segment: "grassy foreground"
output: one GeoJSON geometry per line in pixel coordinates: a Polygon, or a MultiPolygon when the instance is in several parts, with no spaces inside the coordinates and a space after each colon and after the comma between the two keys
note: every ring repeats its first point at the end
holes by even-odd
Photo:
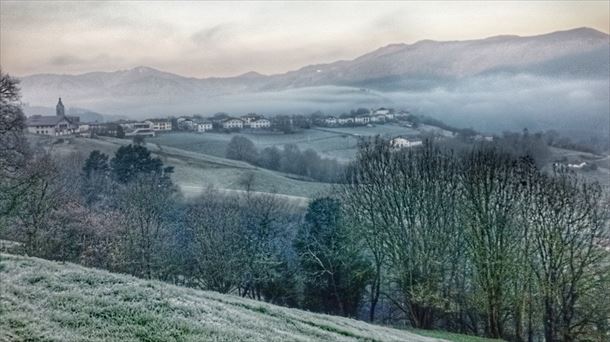
{"type": "Polygon", "coordinates": [[[244,341],[442,341],[431,337],[425,337],[406,331],[377,326],[354,320],[281,307],[233,296],[175,286],[157,281],[149,281],[66,263],[53,262],[35,258],[0,253],[0,341],[244,341]]]}

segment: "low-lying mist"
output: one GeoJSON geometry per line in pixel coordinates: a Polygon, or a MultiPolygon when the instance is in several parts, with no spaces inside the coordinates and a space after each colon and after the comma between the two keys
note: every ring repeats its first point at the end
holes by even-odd
{"type": "Polygon", "coordinates": [[[527,127],[531,131],[554,129],[576,138],[584,138],[593,135],[607,137],[609,133],[610,118],[609,81],[605,79],[564,79],[537,77],[529,75],[504,75],[472,78],[442,86],[420,91],[404,91],[384,92],[346,87],[329,86],[252,94],[237,95],[212,99],[205,105],[206,111],[255,112],[275,114],[282,113],[308,113],[320,110],[328,114],[337,115],[358,107],[377,107],[382,106],[408,110],[413,113],[431,116],[458,127],[471,127],[478,130],[495,133],[507,130],[520,130],[527,127]]]}
{"type": "Polygon", "coordinates": [[[255,112],[266,115],[283,114],[305,114],[321,111],[329,115],[339,115],[359,107],[390,107],[436,118],[457,127],[470,127],[484,132],[497,133],[508,130],[515,131],[527,128],[531,131],[554,129],[573,138],[588,139],[593,136],[608,139],[610,122],[609,80],[603,77],[579,78],[535,76],[531,74],[500,73],[483,75],[455,80],[437,80],[428,82],[425,89],[408,89],[398,86],[393,90],[380,91],[369,88],[330,85],[273,91],[255,92],[232,90],[230,94],[213,96],[204,91],[181,95],[174,94],[129,96],[105,95],[70,96],[66,104],[71,107],[79,107],[101,113],[141,119],[145,118],[200,114],[205,116],[220,112],[236,115],[255,112]]]}

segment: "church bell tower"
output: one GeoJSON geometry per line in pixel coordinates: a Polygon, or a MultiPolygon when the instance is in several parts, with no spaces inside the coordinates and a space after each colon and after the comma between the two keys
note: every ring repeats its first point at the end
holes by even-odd
{"type": "Polygon", "coordinates": [[[56,115],[61,117],[65,117],[65,109],[61,99],[60,97],[56,106],[56,115]]]}

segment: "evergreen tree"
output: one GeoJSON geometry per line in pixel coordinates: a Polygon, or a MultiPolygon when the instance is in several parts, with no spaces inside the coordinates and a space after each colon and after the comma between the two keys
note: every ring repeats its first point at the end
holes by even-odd
{"type": "Polygon", "coordinates": [[[142,174],[155,175],[163,176],[165,174],[173,172],[173,168],[169,167],[163,168],[163,162],[158,158],[152,158],[149,150],[145,147],[141,145],[134,145],[130,144],[130,145],[120,147],[111,161],[112,173],[114,178],[121,183],[128,183],[142,174]]]}
{"type": "Polygon", "coordinates": [[[106,173],[109,169],[108,159],[109,159],[108,155],[102,153],[98,150],[95,150],[90,153],[89,157],[85,160],[85,164],[83,167],[83,172],[85,177],[89,178],[93,172],[106,173]]]}

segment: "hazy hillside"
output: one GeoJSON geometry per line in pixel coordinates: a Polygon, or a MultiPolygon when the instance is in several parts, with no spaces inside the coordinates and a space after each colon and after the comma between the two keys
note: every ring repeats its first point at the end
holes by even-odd
{"type": "Polygon", "coordinates": [[[46,261],[42,259],[0,254],[0,341],[7,341],[193,341],[431,341],[442,341],[437,339],[417,335],[404,331],[382,327],[344,318],[313,313],[281,307],[238,297],[174,286],[156,281],[145,281],[130,276],[120,275],[70,264],[46,261]]]}
{"type": "Polygon", "coordinates": [[[352,60],[308,66],[283,74],[265,76],[253,72],[235,77],[198,79],[180,76],[146,67],[110,72],[95,72],[78,75],[62,75],[42,74],[22,77],[23,99],[34,106],[52,106],[61,95],[67,105],[109,114],[141,117],[189,114],[212,114],[219,111],[243,113],[255,111],[269,114],[280,113],[305,113],[321,110],[336,114],[356,107],[393,106],[433,116],[459,126],[471,126],[479,130],[554,129],[579,137],[594,135],[605,137],[608,133],[610,53],[609,35],[592,29],[582,28],[529,37],[500,36],[476,40],[443,42],[426,40],[411,44],[392,44],[352,60]]]}

